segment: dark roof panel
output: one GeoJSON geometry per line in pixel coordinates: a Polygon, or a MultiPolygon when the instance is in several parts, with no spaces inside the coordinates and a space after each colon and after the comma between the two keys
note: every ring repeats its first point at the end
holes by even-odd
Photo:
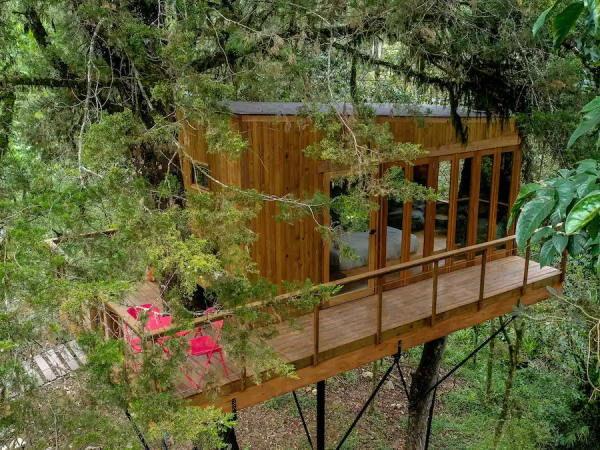
{"type": "MultiPolygon", "coordinates": [[[[233,101],[229,102],[219,102],[232,110],[235,115],[296,115],[299,108],[304,104],[297,102],[250,102],[233,101]]],[[[402,105],[379,103],[370,104],[376,111],[376,116],[401,117],[450,117],[450,108],[436,105],[402,105]]],[[[353,106],[349,103],[335,103],[331,104],[319,104],[320,111],[327,112],[332,106],[339,112],[351,115],[353,112],[353,106]]],[[[458,112],[461,117],[485,117],[485,113],[481,111],[468,110],[464,108],[459,108],[458,112]]]]}

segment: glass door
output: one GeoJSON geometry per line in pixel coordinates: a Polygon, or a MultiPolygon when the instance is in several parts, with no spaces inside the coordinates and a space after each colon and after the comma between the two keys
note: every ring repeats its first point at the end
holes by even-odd
{"type": "MultiPolygon", "coordinates": [[[[375,270],[375,231],[376,213],[369,211],[369,200],[361,199],[352,193],[352,184],[344,178],[333,178],[329,175],[328,189],[332,202],[332,206],[329,213],[329,224],[333,229],[337,238],[326,245],[326,263],[328,270],[325,277],[325,282],[341,280],[370,271],[375,270]]],[[[373,293],[374,282],[370,280],[351,282],[345,285],[336,297],[336,301],[357,298],[373,293]]]]}

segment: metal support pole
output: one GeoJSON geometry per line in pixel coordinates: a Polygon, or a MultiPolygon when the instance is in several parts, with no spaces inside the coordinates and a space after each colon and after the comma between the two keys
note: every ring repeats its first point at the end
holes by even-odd
{"type": "Polygon", "coordinates": [[[429,445],[431,432],[432,421],[434,410],[437,391],[437,384],[433,392],[433,396],[430,408],[427,429],[425,445],[424,449],[427,450],[429,449],[429,445]]]}
{"type": "Polygon", "coordinates": [[[371,403],[382,386],[388,378],[393,369],[397,364],[399,360],[401,352],[401,339],[398,343],[398,352],[394,356],[394,360],[384,375],[379,382],[376,388],[371,394],[369,398],[341,440],[335,450],[340,450],[354,428],[366,410],[370,403],[371,403]]]}
{"type": "Polygon", "coordinates": [[[296,404],[306,435],[311,449],[315,449],[314,448],[310,434],[299,402],[297,396],[296,391],[292,391],[292,394],[296,404]]]}
{"type": "MultiPolygon", "coordinates": [[[[236,434],[235,433],[235,429],[232,427],[225,432],[223,441],[227,445],[226,450],[239,450],[239,446],[237,440],[236,434]]],[[[237,421],[237,403],[235,397],[232,401],[232,409],[233,419],[237,421]]]]}
{"type": "Polygon", "coordinates": [[[317,383],[317,450],[325,450],[325,395],[326,381],[322,380],[317,383]]]}
{"type": "Polygon", "coordinates": [[[141,431],[133,421],[131,416],[128,410],[125,410],[125,412],[126,416],[131,423],[141,443],[143,448],[146,450],[150,450],[150,448],[146,443],[143,435],[141,431]]]}

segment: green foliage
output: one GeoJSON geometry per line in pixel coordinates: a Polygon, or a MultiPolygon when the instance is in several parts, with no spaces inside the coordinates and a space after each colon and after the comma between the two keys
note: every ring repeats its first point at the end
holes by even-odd
{"type": "MultiPolygon", "coordinates": [[[[544,266],[553,260],[555,252],[559,254],[566,248],[570,255],[575,256],[588,251],[595,257],[600,254],[600,242],[598,236],[600,221],[598,214],[600,210],[600,196],[598,192],[598,177],[600,173],[597,160],[586,160],[579,163],[575,170],[558,170],[558,177],[549,179],[537,184],[530,184],[523,186],[511,211],[510,224],[519,213],[516,231],[516,238],[518,246],[523,247],[530,238],[534,244],[545,239],[551,239],[542,246],[540,262],[544,266]],[[539,228],[545,223],[550,225],[539,228]]],[[[596,267],[600,270],[600,259],[596,267]]]]}

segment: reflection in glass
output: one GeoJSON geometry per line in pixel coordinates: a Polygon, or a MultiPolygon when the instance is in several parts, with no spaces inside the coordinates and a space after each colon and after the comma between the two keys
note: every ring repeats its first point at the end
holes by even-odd
{"type": "MultiPolygon", "coordinates": [[[[427,205],[425,201],[416,201],[412,203],[411,238],[411,248],[410,259],[411,261],[419,259],[424,257],[426,218],[426,207],[427,205]]],[[[427,187],[429,168],[428,164],[414,166],[413,182],[427,187]]],[[[422,272],[422,267],[420,266],[409,269],[409,273],[413,274],[422,272]]]]}
{"type": "Polygon", "coordinates": [[[481,163],[481,176],[479,196],[477,231],[476,243],[483,243],[488,241],[490,210],[494,157],[493,155],[483,155],[481,163]]]}
{"type": "Polygon", "coordinates": [[[507,227],[509,216],[510,193],[512,180],[513,158],[513,152],[506,152],[501,154],[501,163],[499,181],[499,187],[498,202],[496,220],[495,238],[498,239],[507,236],[507,227]]]}
{"type": "MultiPolygon", "coordinates": [[[[449,201],[451,178],[451,161],[442,161],[439,163],[438,180],[438,186],[437,193],[440,198],[436,203],[435,210],[435,228],[433,248],[433,254],[442,253],[447,250],[448,227],[449,217],[449,201]]],[[[442,267],[445,263],[444,259],[439,263],[442,267]]]]}
{"type": "Polygon", "coordinates": [[[467,246],[467,237],[469,217],[469,209],[471,185],[472,165],[472,158],[459,159],[458,178],[459,185],[458,188],[457,213],[455,233],[455,248],[461,248],[467,246]]]}
{"type": "MultiPolygon", "coordinates": [[[[332,180],[330,187],[330,196],[332,200],[332,206],[330,212],[331,226],[339,231],[340,243],[330,242],[329,262],[330,281],[342,279],[369,271],[370,245],[369,221],[370,215],[368,199],[362,199],[355,195],[351,195],[351,189],[347,180],[332,180]]],[[[368,287],[368,280],[345,285],[340,293],[344,293],[368,287]]]]}
{"type": "MultiPolygon", "coordinates": [[[[385,266],[388,267],[402,263],[402,241],[404,209],[405,203],[400,199],[388,198],[387,219],[386,256],[385,266]]],[[[394,172],[398,181],[404,180],[404,170],[398,170],[394,172]]],[[[399,279],[399,272],[385,277],[387,282],[399,279]]]]}

